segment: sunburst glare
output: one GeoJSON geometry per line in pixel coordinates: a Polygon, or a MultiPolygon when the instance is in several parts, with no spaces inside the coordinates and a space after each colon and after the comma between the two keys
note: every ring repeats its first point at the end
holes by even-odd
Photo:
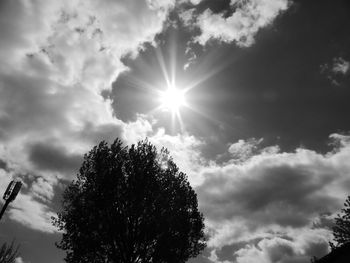
{"type": "Polygon", "coordinates": [[[140,79],[136,78],[129,81],[136,87],[146,90],[152,97],[151,101],[154,107],[147,112],[147,115],[155,116],[162,121],[169,121],[171,132],[179,130],[183,133],[186,129],[185,125],[188,120],[195,121],[193,118],[195,112],[199,116],[204,117],[212,122],[217,122],[203,106],[203,100],[210,100],[205,93],[193,92],[193,89],[198,87],[219,72],[229,64],[229,62],[222,63],[218,66],[213,66],[210,61],[213,59],[210,56],[198,65],[196,70],[190,73],[183,67],[187,61],[178,52],[177,41],[174,36],[170,38],[170,44],[164,47],[160,45],[154,49],[155,59],[150,65],[148,61],[144,61],[140,58],[140,67],[145,73],[146,79],[140,79]]]}
{"type": "Polygon", "coordinates": [[[185,95],[185,91],[171,85],[165,91],[161,92],[160,97],[161,106],[162,108],[170,111],[173,113],[178,112],[180,108],[186,104],[185,95]]]}

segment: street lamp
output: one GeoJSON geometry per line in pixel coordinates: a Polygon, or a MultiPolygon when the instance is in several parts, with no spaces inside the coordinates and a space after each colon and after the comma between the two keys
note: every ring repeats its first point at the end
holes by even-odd
{"type": "Polygon", "coordinates": [[[22,185],[22,182],[13,180],[13,181],[10,182],[3,196],[3,198],[5,201],[5,203],[0,213],[0,221],[7,207],[10,202],[14,201],[20,190],[22,185]]]}

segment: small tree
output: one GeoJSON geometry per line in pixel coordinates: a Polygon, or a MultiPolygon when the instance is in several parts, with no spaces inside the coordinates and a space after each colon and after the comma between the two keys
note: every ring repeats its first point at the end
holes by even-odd
{"type": "Polygon", "coordinates": [[[0,248],[0,262],[3,263],[14,263],[18,254],[19,246],[15,246],[14,242],[13,240],[9,246],[7,243],[4,243],[0,248]]]}
{"type": "Polygon", "coordinates": [[[335,218],[335,226],[333,227],[333,231],[334,239],[337,243],[337,246],[340,246],[346,243],[350,242],[350,196],[348,196],[348,197],[344,204],[344,208],[341,210],[342,214],[338,214],[337,218],[335,218]]]}
{"type": "Polygon", "coordinates": [[[145,140],[129,147],[124,147],[121,141],[117,139],[112,145],[102,142],[83,157],[84,161],[77,176],[77,180],[72,182],[65,191],[63,197],[63,209],[53,221],[54,225],[64,231],[62,239],[56,246],[66,251],[66,262],[104,262],[137,263],[149,262],[156,263],[171,262],[178,263],[185,262],[191,257],[198,255],[205,246],[203,215],[198,211],[197,197],[190,185],[185,174],[180,171],[164,148],[158,153],[155,147],[145,140]]]}

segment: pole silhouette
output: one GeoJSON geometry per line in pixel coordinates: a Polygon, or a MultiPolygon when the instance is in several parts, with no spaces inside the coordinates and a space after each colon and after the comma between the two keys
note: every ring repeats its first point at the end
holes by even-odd
{"type": "Polygon", "coordinates": [[[3,196],[4,201],[5,199],[5,204],[4,204],[0,213],[0,221],[7,207],[10,202],[14,201],[20,190],[22,185],[22,182],[13,180],[13,181],[10,182],[3,196]]]}

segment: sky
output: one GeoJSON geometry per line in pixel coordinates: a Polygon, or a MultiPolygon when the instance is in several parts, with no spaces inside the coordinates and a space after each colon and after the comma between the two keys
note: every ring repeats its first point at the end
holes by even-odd
{"type": "Polygon", "coordinates": [[[146,138],[158,147],[167,147],[180,169],[188,175],[188,179],[198,195],[199,207],[204,215],[208,245],[202,254],[188,263],[308,263],[312,256],[323,256],[329,252],[328,242],[332,240],[331,226],[350,191],[350,103],[350,2],[345,0],[101,0],[61,0],[0,0],[0,192],[3,193],[11,180],[19,179],[24,183],[20,194],[9,206],[0,224],[0,242],[11,242],[14,238],[21,246],[17,263],[63,263],[64,253],[53,245],[62,235],[51,225],[51,217],[59,211],[62,191],[75,177],[85,154],[102,140],[111,142],[117,137],[128,145],[146,138]]]}

